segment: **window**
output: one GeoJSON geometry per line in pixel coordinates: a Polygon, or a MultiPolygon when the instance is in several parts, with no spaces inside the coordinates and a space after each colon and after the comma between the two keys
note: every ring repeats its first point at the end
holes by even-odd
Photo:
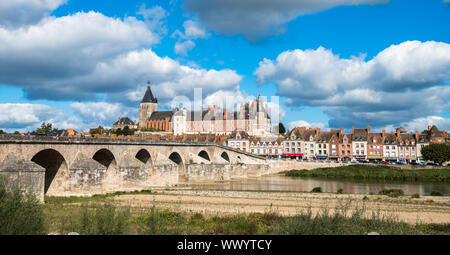
{"type": "Polygon", "coordinates": [[[301,149],[299,148],[297,148],[297,152],[301,152],[301,149]]]}
{"type": "Polygon", "coordinates": [[[386,149],[389,150],[390,149],[389,146],[386,146],[386,149]]]}
{"type": "Polygon", "coordinates": [[[357,142],[356,147],[357,148],[359,148],[359,144],[357,142]]]}
{"type": "Polygon", "coordinates": [[[350,147],[350,145],[347,145],[347,149],[351,148],[350,147]]]}
{"type": "Polygon", "coordinates": [[[332,144],[332,149],[335,149],[336,147],[336,145],[334,144],[332,144]]]}
{"type": "Polygon", "coordinates": [[[294,141],[293,143],[292,141],[291,146],[294,147],[295,145],[294,141]]]}
{"type": "Polygon", "coordinates": [[[312,150],[310,150],[310,154],[314,154],[314,151],[312,150]]]}
{"type": "Polygon", "coordinates": [[[326,149],[326,145],[325,143],[323,148],[326,149]]]}
{"type": "Polygon", "coordinates": [[[313,148],[315,146],[312,144],[310,144],[310,148],[313,148]]]}
{"type": "Polygon", "coordinates": [[[286,152],[289,152],[289,148],[286,148],[286,152]]]}

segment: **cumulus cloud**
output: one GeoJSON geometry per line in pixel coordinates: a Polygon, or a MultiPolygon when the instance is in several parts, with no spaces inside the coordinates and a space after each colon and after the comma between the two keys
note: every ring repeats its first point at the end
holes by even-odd
{"type": "Polygon", "coordinates": [[[315,50],[299,50],[287,51],[280,54],[275,61],[264,59],[254,73],[259,83],[266,83],[275,82],[279,95],[286,97],[285,104],[297,106],[301,105],[320,106],[324,112],[330,116],[329,126],[364,126],[368,124],[376,126],[383,126],[392,123],[399,124],[413,119],[437,114],[450,107],[448,99],[450,92],[450,87],[448,81],[450,77],[450,45],[445,43],[430,41],[426,42],[408,41],[397,45],[393,45],[382,51],[372,59],[368,61],[362,56],[345,59],[322,47],[315,50]]]}
{"type": "MultiPolygon", "coordinates": [[[[427,130],[428,125],[435,125],[441,130],[450,130],[450,119],[445,118],[438,116],[428,116],[426,117],[422,117],[414,119],[411,120],[400,124],[400,126],[404,127],[409,131],[413,131],[413,133],[416,129],[419,133],[423,131],[423,130],[427,130]]],[[[384,127],[385,130],[389,132],[394,132],[397,127],[392,125],[389,125],[384,127]]]]}
{"type": "Polygon", "coordinates": [[[74,116],[70,116],[63,111],[43,104],[15,103],[7,103],[3,104],[0,104],[0,127],[9,132],[13,132],[17,130],[23,132],[34,130],[41,125],[42,122],[52,123],[54,127],[62,129],[67,128],[76,128],[78,129],[84,127],[83,122],[78,118],[74,116]]]}
{"type": "Polygon", "coordinates": [[[56,9],[61,5],[67,2],[67,0],[6,0],[0,2],[0,27],[19,27],[25,25],[33,24],[39,22],[43,18],[48,16],[52,11],[56,9]]]}
{"type": "Polygon", "coordinates": [[[100,125],[110,127],[116,121],[118,117],[129,117],[136,120],[138,108],[136,107],[133,108],[125,107],[121,104],[117,103],[93,102],[85,103],[77,102],[70,104],[70,107],[80,116],[84,123],[88,123],[91,127],[95,127],[100,125]]]}
{"type": "Polygon", "coordinates": [[[105,127],[111,127],[120,115],[122,117],[126,116],[136,120],[137,116],[137,108],[130,108],[118,103],[92,102],[83,103],[77,102],[69,105],[75,114],[72,115],[60,109],[42,104],[18,103],[10,103],[0,104],[0,128],[9,132],[12,132],[17,130],[23,132],[35,130],[43,122],[52,123],[54,127],[61,129],[73,128],[77,130],[82,130],[86,131],[94,127],[101,125],[105,127]]]}
{"type": "Polygon", "coordinates": [[[235,89],[242,77],[232,70],[209,70],[185,66],[170,58],[157,56],[152,50],[144,48],[159,42],[159,36],[150,30],[145,21],[140,21],[133,17],[122,19],[111,18],[96,12],[79,13],[59,18],[49,17],[35,25],[14,29],[0,28],[0,83],[23,88],[29,99],[70,100],[97,100],[99,95],[104,95],[115,102],[122,102],[129,105],[137,103],[143,95],[146,81],[151,79],[155,93],[160,99],[170,99],[178,95],[190,96],[194,87],[202,87],[207,94],[220,89],[235,89]]]}
{"type": "Polygon", "coordinates": [[[319,122],[315,123],[310,123],[304,120],[296,120],[298,121],[293,121],[288,123],[287,126],[289,130],[290,130],[296,127],[300,127],[315,128],[319,128],[324,129],[328,128],[328,124],[326,123],[319,122]]]}
{"type": "Polygon", "coordinates": [[[206,31],[201,24],[192,20],[188,20],[183,23],[184,33],[177,29],[172,35],[172,38],[179,38],[175,45],[175,53],[180,54],[186,56],[188,51],[192,50],[196,46],[192,39],[202,38],[206,38],[208,35],[206,31]]]}
{"type": "Polygon", "coordinates": [[[290,0],[280,0],[276,1],[268,0],[186,0],[184,4],[184,9],[196,15],[200,21],[204,23],[208,28],[220,33],[231,35],[242,34],[251,41],[253,41],[265,36],[281,33],[285,31],[283,25],[299,16],[316,12],[342,5],[349,5],[372,4],[385,3],[389,0],[290,0]]]}
{"type": "Polygon", "coordinates": [[[195,46],[195,44],[193,41],[189,40],[186,41],[178,42],[177,41],[174,47],[174,50],[176,54],[180,54],[186,56],[188,51],[192,50],[195,46]]]}
{"type": "Polygon", "coordinates": [[[167,32],[167,28],[165,25],[165,19],[168,15],[168,14],[165,9],[159,6],[154,6],[150,8],[146,8],[146,4],[142,4],[139,9],[138,13],[137,14],[142,16],[150,30],[158,32],[162,34],[166,34],[167,32]]]}

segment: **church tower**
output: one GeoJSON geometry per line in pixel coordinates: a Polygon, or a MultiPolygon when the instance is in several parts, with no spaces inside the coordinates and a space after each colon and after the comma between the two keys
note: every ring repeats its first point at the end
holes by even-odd
{"type": "Polygon", "coordinates": [[[139,115],[139,129],[144,128],[145,128],[146,120],[151,116],[153,112],[157,111],[157,98],[154,97],[151,90],[150,85],[150,81],[148,81],[148,84],[147,89],[143,98],[140,104],[139,115]]]}

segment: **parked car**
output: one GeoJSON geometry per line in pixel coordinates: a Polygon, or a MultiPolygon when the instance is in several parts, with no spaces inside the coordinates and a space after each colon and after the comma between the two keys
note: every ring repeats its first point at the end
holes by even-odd
{"type": "Polygon", "coordinates": [[[387,161],[382,161],[381,164],[385,165],[389,165],[390,163],[387,161]]]}
{"type": "Polygon", "coordinates": [[[397,164],[401,164],[406,165],[407,163],[406,159],[399,159],[397,162],[397,164]]]}

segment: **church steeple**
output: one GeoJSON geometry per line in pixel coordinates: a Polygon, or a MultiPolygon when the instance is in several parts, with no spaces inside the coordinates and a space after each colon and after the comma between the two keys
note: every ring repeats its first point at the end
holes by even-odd
{"type": "Polygon", "coordinates": [[[148,84],[147,89],[143,98],[141,102],[142,103],[157,103],[157,98],[154,97],[151,90],[150,85],[150,81],[148,81],[148,84]]]}

